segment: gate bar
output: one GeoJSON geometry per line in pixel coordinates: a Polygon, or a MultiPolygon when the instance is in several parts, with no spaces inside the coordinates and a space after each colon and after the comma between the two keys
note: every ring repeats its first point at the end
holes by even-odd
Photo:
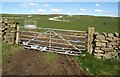
{"type": "Polygon", "coordinates": [[[69,42],[58,34],[54,31],[52,30],[54,33],[64,40],[70,45],[71,45],[76,49],[77,49],[81,52],[78,48],[69,42]]]}
{"type": "Polygon", "coordinates": [[[86,31],[83,31],[71,30],[60,29],[48,28],[39,28],[38,26],[38,29],[44,29],[49,30],[50,29],[60,31],[64,31],[75,32],[79,32],[86,33],[86,31]]]}

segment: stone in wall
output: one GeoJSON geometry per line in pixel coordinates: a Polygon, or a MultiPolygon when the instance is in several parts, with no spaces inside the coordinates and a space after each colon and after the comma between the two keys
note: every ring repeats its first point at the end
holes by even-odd
{"type": "Polygon", "coordinates": [[[101,40],[101,42],[106,43],[107,43],[109,42],[105,40],[101,40]]]}
{"type": "Polygon", "coordinates": [[[111,38],[115,36],[111,33],[108,33],[108,37],[111,38]]]}
{"type": "Polygon", "coordinates": [[[107,33],[103,32],[102,35],[104,35],[106,38],[108,36],[107,33]]]}
{"type": "Polygon", "coordinates": [[[95,39],[94,42],[99,42],[99,40],[97,39],[95,39]]]}
{"type": "Polygon", "coordinates": [[[115,41],[111,38],[107,37],[106,40],[110,42],[115,41]]]}
{"type": "Polygon", "coordinates": [[[95,50],[100,50],[100,47],[95,47],[95,50]]]}
{"type": "Polygon", "coordinates": [[[120,50],[117,50],[118,53],[120,53],[120,50]]]}
{"type": "Polygon", "coordinates": [[[105,36],[103,35],[97,35],[96,38],[98,40],[105,40],[105,36]]]}
{"type": "Polygon", "coordinates": [[[115,37],[119,37],[119,33],[115,32],[114,35],[115,37]]]}
{"type": "Polygon", "coordinates": [[[120,40],[119,37],[113,37],[113,40],[118,41],[120,40]]]}
{"type": "Polygon", "coordinates": [[[116,52],[109,52],[111,53],[107,53],[104,55],[102,56],[106,59],[109,59],[114,58],[118,56],[118,53],[116,52]]]}
{"type": "Polygon", "coordinates": [[[104,43],[96,42],[96,46],[99,47],[106,47],[106,43],[104,43]]]}
{"type": "Polygon", "coordinates": [[[104,51],[100,50],[94,50],[94,52],[99,53],[104,53],[104,51]]]}
{"type": "Polygon", "coordinates": [[[118,50],[118,47],[115,46],[114,49],[117,50],[118,50]]]}
{"type": "Polygon", "coordinates": [[[102,48],[100,49],[106,52],[114,52],[114,48],[102,48]]]}
{"type": "Polygon", "coordinates": [[[110,45],[118,45],[118,43],[114,42],[111,42],[106,44],[110,45]]]}
{"type": "Polygon", "coordinates": [[[114,46],[110,45],[105,46],[108,48],[112,48],[114,46]]]}
{"type": "Polygon", "coordinates": [[[95,42],[105,43],[109,43],[108,42],[107,40],[99,40],[95,39],[95,42]]]}
{"type": "Polygon", "coordinates": [[[112,58],[111,55],[107,54],[103,55],[103,58],[106,59],[111,59],[112,58]]]}

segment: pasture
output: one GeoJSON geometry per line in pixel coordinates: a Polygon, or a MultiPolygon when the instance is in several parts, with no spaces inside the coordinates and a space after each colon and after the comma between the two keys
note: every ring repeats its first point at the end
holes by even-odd
{"type": "MultiPolygon", "coordinates": [[[[52,75],[57,74],[61,75],[66,74],[76,74],[76,72],[77,71],[69,71],[70,69],[73,70],[72,65],[71,67],[71,63],[67,62],[67,61],[66,57],[62,56],[59,56],[53,53],[54,54],[48,53],[45,52],[45,53],[30,51],[23,50],[20,46],[16,45],[11,45],[3,43],[2,49],[3,55],[3,61],[4,69],[3,74],[11,74],[12,70],[11,72],[9,69],[10,66],[8,65],[12,65],[12,64],[16,66],[12,68],[14,74],[19,74],[21,71],[21,74],[25,74],[26,71],[29,74],[38,74],[40,70],[40,69],[44,69],[43,73],[44,74],[48,74],[52,75]],[[38,70],[36,70],[35,68],[37,68],[36,66],[41,63],[46,67],[45,69],[42,67],[40,65],[38,70]],[[19,58],[20,61],[17,66],[15,63],[16,62],[17,64],[19,58]],[[20,68],[25,68],[28,70],[24,70],[20,71],[22,69],[20,68]],[[23,62],[22,65],[23,67],[20,66],[21,64],[19,63],[22,62],[23,62]],[[57,66],[60,66],[65,69],[62,69],[57,66]],[[30,60],[32,55],[32,57],[35,57],[31,60],[30,60]],[[17,70],[16,67],[18,66],[19,65],[19,67],[17,70]],[[22,54],[23,58],[20,58],[22,54]],[[36,62],[39,60],[40,60],[40,62],[36,62]],[[33,66],[34,68],[34,70],[32,70],[33,66]],[[6,70],[9,70],[9,71],[8,73],[6,70]],[[61,61],[64,60],[65,60],[65,62],[61,61]],[[25,53],[29,52],[28,53],[28,54],[25,53]],[[54,60],[51,59],[55,58],[54,59],[54,60]],[[24,63],[27,62],[27,64],[24,63]],[[53,65],[51,63],[52,61],[53,65]],[[15,71],[18,70],[20,70],[19,71],[15,71]],[[33,63],[28,63],[31,62],[33,63]],[[53,67],[54,69],[51,68],[53,67]],[[58,71],[56,72],[57,69],[58,71]],[[73,72],[75,73],[70,73],[73,72]],[[59,63],[60,61],[60,65],[59,63]],[[58,70],[59,68],[60,70],[58,70]],[[15,47],[17,48],[14,48],[15,47]],[[13,58],[10,58],[11,57],[13,58]],[[26,59],[27,58],[29,59],[26,59]],[[47,62],[44,62],[45,61],[47,62]],[[35,72],[37,73],[34,73],[35,72]]],[[[37,26],[43,28],[50,28],[61,29],[76,30],[83,31],[87,31],[88,27],[95,27],[95,30],[102,33],[103,32],[111,33],[118,32],[119,27],[118,26],[118,18],[106,17],[91,16],[79,15],[67,16],[69,15],[57,15],[59,14],[53,15],[38,15],[32,14],[32,19],[37,21],[37,26]],[[67,20],[70,22],[59,21],[55,21],[49,20],[49,18],[58,17],[56,16],[61,16],[63,17],[59,19],[62,20],[67,20]]],[[[97,59],[90,55],[85,53],[84,53],[79,57],[74,57],[76,61],[78,61],[79,68],[83,69],[81,70],[84,70],[80,73],[84,75],[83,71],[84,71],[87,75],[119,75],[120,73],[120,68],[119,61],[112,59],[114,60],[101,60],[97,59]],[[86,54],[86,56],[81,56],[84,54],[86,54]],[[97,67],[99,68],[96,68],[97,67]],[[112,67],[114,68],[111,68],[112,67]]],[[[28,15],[18,14],[2,14],[3,20],[5,19],[18,21],[20,24],[20,26],[24,26],[24,20],[29,20],[28,15]]],[[[79,69],[74,69],[74,70],[78,70],[79,69]]],[[[79,72],[77,73],[78,75],[79,73],[79,72]]]]}
{"type": "MultiPolygon", "coordinates": [[[[89,26],[90,27],[95,27],[96,31],[101,32],[107,32],[111,33],[118,32],[119,27],[118,26],[118,18],[108,17],[101,17],[95,16],[75,15],[71,16],[67,15],[37,15],[33,14],[31,15],[32,17],[30,18],[37,21],[37,26],[43,28],[55,28],[60,29],[79,30],[87,30],[89,26]],[[50,21],[49,18],[56,17],[59,16],[64,16],[60,19],[68,20],[71,22],[56,21],[50,21]]],[[[7,19],[11,20],[15,20],[21,23],[20,24],[22,27],[24,24],[24,20],[30,19],[28,17],[28,15],[8,15],[4,14],[1,16],[6,17],[7,17],[7,19]]]]}

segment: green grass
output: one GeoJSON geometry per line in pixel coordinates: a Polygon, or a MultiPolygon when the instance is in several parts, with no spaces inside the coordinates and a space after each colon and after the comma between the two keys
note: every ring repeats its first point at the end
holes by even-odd
{"type": "MultiPolygon", "coordinates": [[[[37,22],[37,26],[47,28],[53,28],[66,29],[79,30],[83,30],[87,31],[88,27],[93,26],[91,27],[95,27],[95,30],[98,32],[108,32],[106,33],[110,32],[111,33],[118,32],[118,18],[106,17],[89,16],[84,16],[80,15],[76,16],[69,17],[71,16],[64,16],[62,17],[66,20],[70,20],[70,22],[62,22],[50,21],[48,20],[50,16],[51,17],[56,17],[53,15],[32,15],[32,19],[36,20],[37,22]]],[[[17,21],[21,23],[20,24],[22,27],[24,24],[24,20],[27,20],[27,15],[13,15],[7,14],[9,15],[2,15],[5,16],[18,16],[18,17],[22,16],[22,18],[16,19],[13,18],[9,20],[13,20],[12,19],[17,21]]]]}
{"type": "Polygon", "coordinates": [[[3,43],[2,44],[2,57],[3,63],[6,63],[8,61],[9,57],[13,55],[19,51],[21,50],[19,49],[21,49],[19,45],[13,44],[14,45],[3,43]]]}
{"type": "Polygon", "coordinates": [[[120,67],[119,63],[120,65],[120,61],[115,59],[107,60],[98,59],[91,55],[87,53],[84,53],[87,55],[83,57],[81,56],[80,56],[76,58],[78,62],[79,62],[82,69],[88,74],[95,75],[95,76],[100,75],[119,75],[120,77],[120,67]]]}
{"type": "Polygon", "coordinates": [[[46,52],[44,56],[44,60],[48,63],[54,62],[55,59],[56,61],[57,55],[55,54],[56,53],[46,52]]]}

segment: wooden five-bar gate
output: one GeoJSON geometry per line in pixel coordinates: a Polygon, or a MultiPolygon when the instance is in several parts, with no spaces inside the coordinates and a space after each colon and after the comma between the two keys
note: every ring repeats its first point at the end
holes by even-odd
{"type": "Polygon", "coordinates": [[[35,30],[31,30],[23,29],[23,27],[21,27],[20,30],[20,40],[19,38],[20,44],[24,46],[24,48],[31,49],[39,51],[45,51],[58,53],[62,54],[75,55],[79,55],[81,52],[86,50],[88,45],[88,32],[84,31],[68,30],[60,29],[44,28],[38,28],[35,30]]]}

